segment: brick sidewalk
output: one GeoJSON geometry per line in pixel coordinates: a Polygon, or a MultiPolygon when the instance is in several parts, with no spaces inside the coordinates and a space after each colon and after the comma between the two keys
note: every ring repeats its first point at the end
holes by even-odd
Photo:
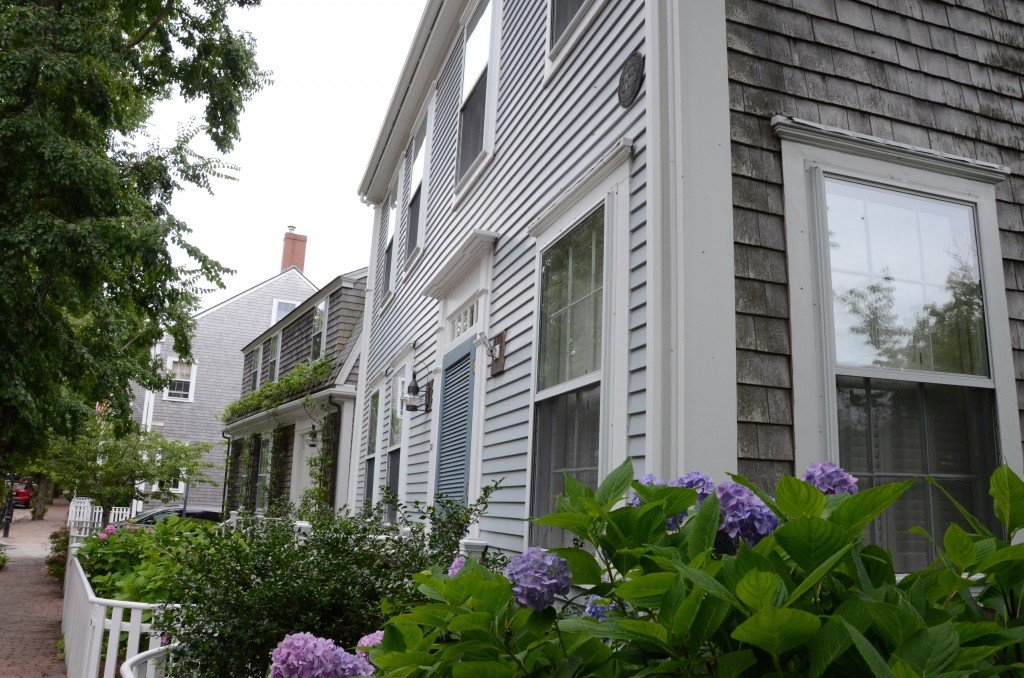
{"type": "Polygon", "coordinates": [[[0,572],[0,678],[65,677],[65,663],[57,657],[56,644],[61,634],[62,595],[59,587],[46,571],[43,561],[45,551],[43,547],[49,534],[66,521],[67,503],[59,500],[48,512],[44,521],[28,521],[28,511],[18,511],[17,520],[12,526],[10,538],[1,541],[12,545],[8,552],[11,557],[6,569],[0,572]]]}

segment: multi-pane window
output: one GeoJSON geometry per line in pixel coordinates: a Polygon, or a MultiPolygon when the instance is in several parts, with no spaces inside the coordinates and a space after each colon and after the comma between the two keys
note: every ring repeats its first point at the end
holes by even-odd
{"type": "Polygon", "coordinates": [[[324,354],[327,316],[327,300],[323,299],[314,307],[313,323],[313,327],[311,339],[311,360],[316,360],[324,354]]]}
{"type": "Polygon", "coordinates": [[[456,340],[470,330],[477,322],[479,302],[478,300],[459,311],[450,321],[451,339],[456,340]]]}
{"type": "Polygon", "coordinates": [[[393,289],[394,265],[394,239],[398,215],[397,214],[395,192],[393,190],[387,201],[388,206],[386,218],[386,229],[383,265],[381,284],[381,295],[382,297],[393,289]]]}
{"type": "Polygon", "coordinates": [[[376,455],[378,445],[380,398],[380,391],[376,390],[371,395],[369,401],[367,427],[367,450],[365,462],[364,490],[364,504],[372,503],[374,496],[376,455]]]}
{"type": "Polygon", "coordinates": [[[603,286],[604,213],[603,206],[583,219],[573,231],[542,254],[540,352],[538,390],[544,390],[596,371],[600,368],[603,286]]]}
{"type": "Polygon", "coordinates": [[[277,322],[284,318],[289,313],[296,308],[298,304],[292,301],[279,300],[275,299],[273,304],[274,308],[272,324],[277,322]]]}
{"type": "Polygon", "coordinates": [[[467,27],[464,47],[463,76],[459,120],[459,145],[457,162],[458,178],[463,177],[484,149],[484,145],[488,100],[488,83],[489,73],[492,69],[490,63],[491,44],[492,2],[487,0],[480,7],[467,27]]]}
{"type": "Polygon", "coordinates": [[[408,267],[416,248],[420,246],[425,210],[423,184],[424,176],[424,158],[425,128],[414,139],[412,146],[412,162],[410,172],[410,197],[407,206],[406,257],[408,267]]]}
{"type": "MultiPolygon", "coordinates": [[[[535,405],[533,480],[531,515],[538,516],[554,511],[556,496],[564,491],[564,474],[568,472],[588,486],[597,487],[600,452],[600,402],[604,264],[604,236],[605,214],[603,205],[585,217],[568,233],[542,253],[539,330],[538,400],[535,405]]],[[[533,526],[531,543],[553,546],[568,544],[568,535],[558,530],[533,526]]]]}
{"type": "Polygon", "coordinates": [[[406,380],[405,375],[405,370],[401,369],[399,374],[395,375],[392,380],[392,385],[388,442],[388,448],[400,446],[404,419],[404,411],[401,398],[405,391],[406,380]]]}
{"type": "Polygon", "coordinates": [[[257,511],[265,511],[269,505],[270,478],[271,472],[271,459],[275,442],[275,436],[264,436],[266,442],[260,446],[259,451],[256,493],[256,504],[255,506],[257,511]]]}
{"type": "Polygon", "coordinates": [[[171,381],[167,391],[167,397],[169,398],[186,400],[190,399],[192,388],[192,366],[180,360],[176,359],[172,361],[170,372],[171,381]]]}
{"type": "MultiPolygon", "coordinates": [[[[827,251],[837,396],[839,450],[842,465],[860,478],[863,486],[928,475],[936,477],[968,510],[989,519],[984,481],[996,463],[995,398],[991,380],[974,206],[836,177],[824,177],[827,218],[827,251]]],[[[919,483],[870,528],[873,540],[895,550],[897,571],[921,568],[935,557],[932,545],[907,531],[917,524],[939,535],[948,523],[960,520],[952,505],[933,487],[919,483]]]]}
{"type": "Polygon", "coordinates": [[[281,333],[277,333],[271,337],[269,349],[268,380],[272,382],[276,381],[278,377],[278,370],[280,354],[281,333]]]}
{"type": "Polygon", "coordinates": [[[251,359],[250,370],[248,376],[249,388],[250,392],[255,391],[259,388],[260,383],[262,356],[262,346],[256,346],[251,352],[251,359]]]}
{"type": "Polygon", "coordinates": [[[552,45],[555,45],[568,28],[587,0],[550,0],[550,22],[551,32],[550,41],[552,45]]]}

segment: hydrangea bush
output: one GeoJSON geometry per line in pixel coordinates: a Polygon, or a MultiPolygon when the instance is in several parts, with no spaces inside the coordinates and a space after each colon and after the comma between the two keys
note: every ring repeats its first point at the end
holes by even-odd
{"type": "Polygon", "coordinates": [[[858,490],[855,478],[833,464],[813,464],[803,478],[783,477],[770,496],[738,474],[716,486],[707,477],[690,474],[669,483],[650,475],[635,482],[628,462],[608,476],[595,492],[567,475],[557,511],[534,522],[564,529],[576,536],[574,548],[530,549],[512,561],[504,577],[469,558],[447,576],[441,568],[415,575],[420,590],[431,602],[388,620],[382,642],[368,654],[379,675],[596,676],[673,675],[767,676],[987,676],[1024,674],[1024,545],[1011,545],[1024,523],[1024,482],[1004,466],[992,474],[991,494],[1004,534],[998,534],[966,511],[938,483],[928,480],[962,517],[964,527],[952,523],[935,543],[940,557],[927,568],[897,580],[889,551],[863,541],[866,528],[912,487],[913,480],[858,490]]]}

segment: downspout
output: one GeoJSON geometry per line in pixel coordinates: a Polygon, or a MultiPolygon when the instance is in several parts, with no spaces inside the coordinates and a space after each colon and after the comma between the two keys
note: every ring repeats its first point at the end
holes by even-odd
{"type": "Polygon", "coordinates": [[[335,461],[331,481],[328,488],[333,488],[333,492],[329,498],[329,503],[332,509],[337,509],[336,501],[338,486],[338,475],[341,467],[340,450],[342,423],[342,403],[337,403],[334,399],[334,393],[329,393],[327,399],[328,404],[335,408],[336,418],[332,435],[333,444],[334,448],[333,455],[335,461]]]}
{"type": "Polygon", "coordinates": [[[222,495],[222,519],[226,512],[226,499],[229,479],[231,470],[233,437],[222,431],[222,436],[227,442],[227,452],[225,456],[224,475],[222,495]]]}

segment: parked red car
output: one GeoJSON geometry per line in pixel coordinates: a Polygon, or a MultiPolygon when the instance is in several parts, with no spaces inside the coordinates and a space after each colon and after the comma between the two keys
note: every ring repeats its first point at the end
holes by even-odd
{"type": "Polygon", "coordinates": [[[34,494],[34,489],[29,479],[20,479],[13,482],[13,500],[15,508],[29,508],[34,494]]]}

